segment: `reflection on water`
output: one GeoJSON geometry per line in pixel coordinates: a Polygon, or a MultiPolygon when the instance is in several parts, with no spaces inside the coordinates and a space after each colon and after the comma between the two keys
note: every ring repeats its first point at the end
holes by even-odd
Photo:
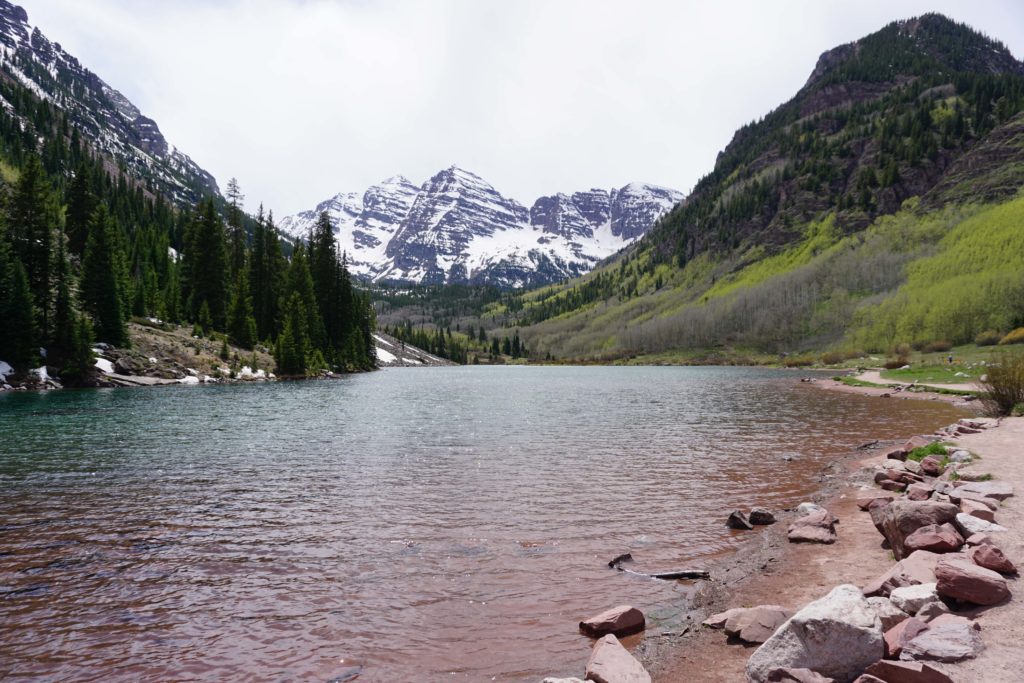
{"type": "Polygon", "coordinates": [[[647,611],[654,631],[671,627],[685,604],[686,584],[648,580],[607,570],[607,559],[630,549],[640,569],[664,570],[697,565],[736,542],[723,523],[728,508],[753,505],[790,506],[814,491],[821,466],[867,438],[898,438],[952,421],[958,414],[947,404],[881,401],[800,386],[785,372],[727,368],[475,368],[392,370],[327,382],[2,395],[0,403],[0,675],[47,680],[343,680],[361,670],[361,680],[537,680],[547,674],[580,674],[591,644],[575,630],[581,617],[627,601],[647,611]]]}

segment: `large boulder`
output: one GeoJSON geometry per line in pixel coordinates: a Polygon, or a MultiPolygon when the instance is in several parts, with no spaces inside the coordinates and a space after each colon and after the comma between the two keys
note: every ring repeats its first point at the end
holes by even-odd
{"type": "Polygon", "coordinates": [[[919,502],[915,501],[898,500],[885,507],[880,509],[880,524],[882,533],[888,541],[896,560],[900,560],[911,553],[905,547],[905,540],[915,531],[923,527],[953,522],[960,509],[953,504],[930,501],[919,502]]]}
{"type": "Polygon", "coordinates": [[[929,551],[917,550],[897,563],[881,576],[864,587],[864,594],[870,596],[888,596],[893,589],[905,586],[936,582],[934,570],[937,564],[943,556],[929,551]]]}
{"type": "Polygon", "coordinates": [[[831,544],[837,540],[834,517],[825,508],[796,519],[788,529],[788,541],[793,542],[806,542],[831,544]]]}
{"type": "Polygon", "coordinates": [[[592,637],[599,637],[608,634],[613,634],[618,636],[627,635],[639,632],[645,629],[645,616],[640,610],[628,605],[623,605],[608,610],[579,623],[579,628],[583,633],[592,637]]]}
{"type": "Polygon", "coordinates": [[[595,683],[651,683],[651,677],[641,664],[624,648],[615,636],[609,634],[597,641],[593,649],[586,667],[586,679],[595,683]]]}
{"type": "Polygon", "coordinates": [[[940,596],[981,605],[994,605],[1006,599],[1010,593],[1004,578],[994,571],[976,565],[967,559],[955,558],[944,558],[935,568],[937,591],[940,596]]]}
{"type": "Polygon", "coordinates": [[[929,624],[926,629],[904,645],[899,658],[903,660],[954,662],[976,657],[984,648],[981,636],[969,623],[960,623],[935,620],[929,624]]]}
{"type": "Polygon", "coordinates": [[[873,664],[866,669],[865,674],[874,676],[888,683],[954,683],[953,679],[930,665],[920,662],[911,662],[882,660],[873,664]]]}
{"type": "Polygon", "coordinates": [[[1004,574],[1012,574],[1016,572],[1016,567],[997,546],[990,544],[981,544],[970,548],[967,553],[967,555],[973,563],[981,567],[1004,574]]]}
{"type": "Polygon", "coordinates": [[[884,636],[885,644],[886,656],[894,659],[899,657],[905,645],[915,638],[918,635],[929,628],[928,624],[916,618],[912,617],[885,632],[884,636]]]}
{"type": "Polygon", "coordinates": [[[904,548],[909,553],[919,549],[937,553],[945,553],[954,552],[960,549],[964,543],[964,539],[952,524],[946,523],[939,525],[930,525],[917,529],[904,540],[904,548]]]}
{"type": "Polygon", "coordinates": [[[957,488],[957,492],[962,495],[965,493],[975,493],[987,498],[1002,501],[1013,495],[1013,488],[1011,484],[1000,481],[982,481],[980,482],[969,482],[957,488]]]}
{"type": "Polygon", "coordinates": [[[748,660],[746,671],[748,678],[755,683],[765,683],[771,671],[780,668],[805,668],[844,683],[852,682],[868,665],[884,656],[884,643],[880,620],[859,589],[851,585],[842,585],[833,589],[828,595],[805,606],[777,630],[748,660]]]}
{"type": "Polygon", "coordinates": [[[763,643],[788,619],[792,616],[792,612],[782,607],[774,605],[763,605],[752,608],[744,609],[730,617],[724,627],[725,633],[730,636],[734,636],[747,643],[763,643]]]}

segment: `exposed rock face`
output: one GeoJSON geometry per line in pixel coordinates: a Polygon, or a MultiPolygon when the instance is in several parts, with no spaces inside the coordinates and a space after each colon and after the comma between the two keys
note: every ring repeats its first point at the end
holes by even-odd
{"type": "Polygon", "coordinates": [[[880,525],[882,533],[888,541],[897,560],[900,560],[912,552],[905,547],[905,539],[922,527],[942,524],[954,521],[959,510],[955,505],[931,501],[919,502],[899,500],[881,509],[880,525]]]}
{"type": "Polygon", "coordinates": [[[579,627],[582,632],[593,637],[611,634],[622,636],[639,632],[645,629],[645,617],[641,611],[631,606],[622,605],[580,622],[579,627]]]}
{"type": "Polygon", "coordinates": [[[978,566],[965,559],[945,558],[936,565],[935,573],[937,581],[937,590],[940,596],[982,605],[996,605],[1010,595],[1005,579],[994,571],[978,566]]]}
{"type": "Polygon", "coordinates": [[[347,253],[351,272],[380,281],[491,284],[510,287],[548,283],[587,272],[598,263],[644,234],[660,216],[682,199],[680,192],[656,186],[636,183],[608,191],[602,189],[540,197],[530,209],[506,197],[479,176],[454,166],[439,172],[419,187],[398,175],[362,193],[342,193],[310,210],[280,220],[279,227],[290,236],[304,237],[323,210],[334,220],[340,248],[347,253]]]}
{"type": "Polygon", "coordinates": [[[586,679],[595,683],[651,683],[651,677],[644,668],[620,643],[614,635],[606,635],[595,644],[586,667],[586,679]]]}
{"type": "Polygon", "coordinates": [[[193,204],[205,194],[217,194],[218,188],[215,179],[186,155],[169,144],[154,120],[143,115],[133,103],[84,66],[57,43],[51,42],[40,30],[29,25],[29,17],[25,10],[4,0],[0,0],[0,69],[44,100],[52,103],[67,113],[69,120],[95,148],[124,165],[135,177],[152,180],[155,188],[179,203],[193,204]]]}
{"type": "Polygon", "coordinates": [[[858,589],[851,585],[843,585],[835,588],[826,596],[805,606],[789,620],[750,657],[746,669],[747,677],[756,683],[767,681],[769,673],[778,668],[805,668],[846,683],[857,677],[866,667],[884,655],[884,642],[879,618],[858,589]]]}

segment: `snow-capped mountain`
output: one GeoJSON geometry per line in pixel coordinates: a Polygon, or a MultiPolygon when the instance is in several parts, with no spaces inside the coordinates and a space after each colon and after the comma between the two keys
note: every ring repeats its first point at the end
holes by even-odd
{"type": "MultiPolygon", "coordinates": [[[[32,91],[36,96],[62,109],[87,141],[125,167],[129,173],[152,184],[154,190],[160,191],[176,202],[192,204],[204,194],[219,194],[217,184],[213,176],[166,141],[155,121],[145,116],[122,94],[108,85],[30,23],[27,11],[5,0],[0,0],[0,77],[13,80],[32,91]]],[[[0,105],[10,113],[20,111],[3,95],[8,91],[0,85],[0,105]]]]}
{"type": "Polygon", "coordinates": [[[322,211],[328,213],[352,271],[375,280],[426,283],[483,283],[515,287],[547,283],[583,274],[645,233],[657,219],[683,198],[682,192],[637,182],[612,191],[600,189],[541,197],[529,209],[515,200],[505,197],[480,177],[455,165],[439,172],[418,188],[402,176],[393,177],[361,193],[342,193],[319,204],[315,209],[284,218],[277,227],[297,239],[306,236],[322,211]]]}

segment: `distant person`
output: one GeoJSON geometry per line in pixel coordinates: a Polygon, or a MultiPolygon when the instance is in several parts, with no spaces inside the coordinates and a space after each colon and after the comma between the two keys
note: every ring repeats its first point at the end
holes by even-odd
{"type": "Polygon", "coordinates": [[[954,360],[953,354],[950,354],[948,357],[948,363],[952,365],[954,360]]]}

